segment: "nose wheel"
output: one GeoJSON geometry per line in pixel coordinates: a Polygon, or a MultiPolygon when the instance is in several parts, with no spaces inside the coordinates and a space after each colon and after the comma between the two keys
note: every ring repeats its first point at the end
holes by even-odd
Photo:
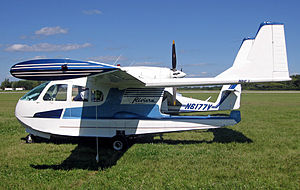
{"type": "Polygon", "coordinates": [[[35,140],[35,136],[31,134],[30,134],[26,136],[26,143],[31,144],[32,142],[33,144],[35,140]]]}
{"type": "Polygon", "coordinates": [[[128,147],[128,142],[125,136],[119,135],[112,138],[112,148],[117,151],[123,151],[127,149],[128,147]]]}

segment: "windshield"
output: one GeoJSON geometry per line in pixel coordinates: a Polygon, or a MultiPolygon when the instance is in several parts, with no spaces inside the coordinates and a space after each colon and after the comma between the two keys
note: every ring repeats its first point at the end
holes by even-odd
{"type": "Polygon", "coordinates": [[[45,82],[47,83],[44,83],[34,88],[23,96],[20,100],[33,101],[37,100],[37,98],[38,98],[40,94],[49,82],[45,82]]]}

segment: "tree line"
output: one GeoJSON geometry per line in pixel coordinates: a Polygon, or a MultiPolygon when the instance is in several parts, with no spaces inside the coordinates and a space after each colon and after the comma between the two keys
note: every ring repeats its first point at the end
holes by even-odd
{"type": "Polygon", "coordinates": [[[291,81],[267,83],[247,83],[242,85],[242,89],[247,90],[300,90],[300,75],[293,75],[289,77],[293,78],[292,79],[291,81]]]}
{"type": "Polygon", "coordinates": [[[6,88],[14,88],[12,89],[19,88],[24,88],[26,90],[30,90],[44,82],[40,81],[34,81],[26,80],[12,81],[8,80],[10,79],[6,79],[1,83],[1,87],[0,87],[3,91],[6,88]]]}
{"type": "MultiPolygon", "coordinates": [[[[242,90],[300,90],[300,75],[293,75],[291,76],[290,76],[292,80],[290,81],[280,82],[258,83],[246,83],[242,84],[242,90]]],[[[215,85],[214,86],[210,86],[196,87],[192,89],[211,90],[220,90],[222,87],[222,85],[215,85]]],[[[186,90],[191,89],[192,88],[183,87],[185,88],[180,88],[186,90]]]]}
{"type": "MultiPolygon", "coordinates": [[[[242,84],[242,89],[245,90],[300,90],[300,75],[293,75],[291,76],[292,80],[291,81],[271,83],[248,83],[242,84]]],[[[42,81],[18,80],[20,81],[9,81],[9,79],[5,79],[1,84],[1,89],[10,88],[24,88],[25,90],[29,90],[43,83],[42,81]]],[[[203,86],[205,87],[201,87],[201,89],[206,90],[218,90],[222,87],[220,86],[203,86]]],[[[188,88],[184,88],[182,89],[186,89],[188,88]]]]}

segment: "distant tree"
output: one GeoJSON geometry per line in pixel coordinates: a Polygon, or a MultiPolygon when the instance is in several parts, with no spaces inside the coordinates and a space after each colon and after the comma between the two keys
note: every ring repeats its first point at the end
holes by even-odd
{"type": "Polygon", "coordinates": [[[2,89],[7,88],[11,88],[12,87],[12,83],[8,80],[10,79],[5,78],[5,80],[1,83],[1,87],[2,89]]]}
{"type": "Polygon", "coordinates": [[[43,82],[38,81],[22,80],[18,80],[20,81],[16,81],[12,82],[13,89],[14,88],[25,88],[25,90],[30,90],[35,87],[41,84],[43,82]]]}
{"type": "Polygon", "coordinates": [[[292,83],[295,87],[300,89],[300,75],[294,75],[290,77],[292,78],[292,83]]]}

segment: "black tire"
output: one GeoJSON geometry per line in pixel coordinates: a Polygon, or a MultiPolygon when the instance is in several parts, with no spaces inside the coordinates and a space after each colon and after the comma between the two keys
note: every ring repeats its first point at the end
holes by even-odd
{"type": "Polygon", "coordinates": [[[125,136],[118,135],[118,136],[113,137],[111,143],[113,149],[117,151],[123,151],[127,149],[128,147],[128,142],[125,136]]]}

